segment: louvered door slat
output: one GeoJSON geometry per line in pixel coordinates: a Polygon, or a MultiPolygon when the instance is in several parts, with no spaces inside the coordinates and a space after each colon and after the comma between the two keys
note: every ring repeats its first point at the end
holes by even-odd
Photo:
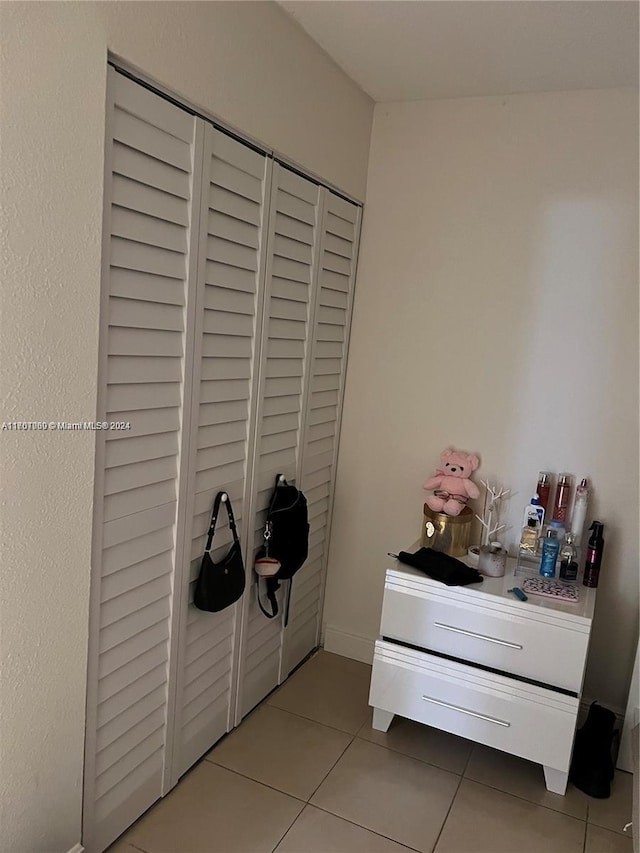
{"type": "MultiPolygon", "coordinates": [[[[199,612],[193,605],[193,595],[216,493],[222,489],[230,494],[240,535],[244,535],[250,452],[249,440],[256,382],[254,353],[258,334],[259,296],[263,251],[263,223],[269,170],[266,158],[209,126],[206,130],[203,175],[205,190],[202,196],[193,384],[194,394],[185,504],[186,535],[182,560],[185,570],[177,604],[181,610],[180,647],[176,678],[175,742],[172,777],[174,782],[233,725],[234,680],[240,622],[239,604],[218,613],[199,612]]],[[[221,509],[211,557],[221,559],[233,541],[225,510],[221,509]]]]}
{"type": "Polygon", "coordinates": [[[115,268],[130,270],[162,275],[182,281],[184,274],[184,259],[180,253],[165,249],[160,247],[147,245],[118,236],[113,234],[110,245],[111,264],[115,268]]]}
{"type": "Polygon", "coordinates": [[[112,295],[109,302],[109,326],[142,329],[174,331],[182,332],[184,327],[183,312],[181,306],[168,305],[160,303],[152,303],[127,298],[123,299],[112,295]]]}
{"type": "MultiPolygon", "coordinates": [[[[249,522],[252,526],[248,564],[252,564],[255,550],[261,546],[266,513],[276,476],[281,473],[291,482],[296,482],[299,470],[305,374],[309,351],[312,295],[311,284],[319,257],[320,190],[317,185],[277,164],[273,169],[265,294],[253,481],[252,510],[249,522]]],[[[245,714],[279,683],[281,675],[282,618],[267,620],[257,606],[254,584],[245,604],[245,633],[242,650],[238,718],[245,714]]]]}
{"type": "Polygon", "coordinates": [[[182,282],[163,275],[149,274],[135,270],[120,268],[112,268],[110,276],[112,295],[135,300],[146,301],[152,304],[159,303],[183,305],[185,300],[184,289],[182,282]]]}
{"type": "Polygon", "coordinates": [[[112,234],[152,246],[161,247],[180,253],[187,252],[187,239],[186,228],[182,226],[158,217],[152,216],[145,212],[140,212],[123,207],[114,203],[112,213],[112,234]]]}
{"type": "Polygon", "coordinates": [[[293,216],[288,215],[278,210],[275,215],[274,229],[276,234],[288,237],[305,244],[309,246],[313,245],[315,232],[314,225],[301,221],[293,216]]]}
{"type": "Polygon", "coordinates": [[[123,209],[144,213],[160,221],[188,227],[189,223],[188,216],[179,198],[126,176],[114,174],[112,182],[112,203],[123,209]]]}
{"type": "Polygon", "coordinates": [[[162,192],[184,200],[190,200],[191,189],[185,186],[184,173],[162,161],[125,145],[113,138],[112,143],[112,174],[130,178],[138,183],[157,189],[162,192]]]}
{"type": "Polygon", "coordinates": [[[191,254],[193,177],[196,169],[196,122],[193,117],[110,69],[107,159],[105,263],[101,343],[101,385],[99,393],[99,420],[127,422],[131,428],[98,437],[88,693],[84,825],[85,847],[102,850],[163,793],[163,764],[168,732],[166,723],[177,502],[178,464],[182,438],[179,412],[184,397],[186,336],[185,307],[188,302],[191,254]]]}

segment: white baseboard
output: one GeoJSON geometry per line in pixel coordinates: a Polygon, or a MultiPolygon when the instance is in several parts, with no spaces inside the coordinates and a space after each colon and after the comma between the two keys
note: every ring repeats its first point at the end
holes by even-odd
{"type": "Polygon", "coordinates": [[[346,632],[328,625],[326,625],[324,631],[324,647],[325,651],[333,653],[372,665],[373,659],[375,639],[370,638],[346,632]]]}
{"type": "Polygon", "coordinates": [[[79,843],[77,843],[67,852],[70,853],[84,853],[85,848],[79,843]]]}

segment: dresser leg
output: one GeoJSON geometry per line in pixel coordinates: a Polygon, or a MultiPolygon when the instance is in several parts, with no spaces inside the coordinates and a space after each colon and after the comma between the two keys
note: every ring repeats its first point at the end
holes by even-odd
{"type": "Polygon", "coordinates": [[[544,773],[547,790],[560,795],[565,795],[568,779],[568,772],[564,772],[544,765],[544,773]]]}
{"type": "Polygon", "coordinates": [[[392,713],[382,709],[374,708],[373,711],[373,717],[372,728],[379,731],[387,732],[395,715],[392,713]]]}

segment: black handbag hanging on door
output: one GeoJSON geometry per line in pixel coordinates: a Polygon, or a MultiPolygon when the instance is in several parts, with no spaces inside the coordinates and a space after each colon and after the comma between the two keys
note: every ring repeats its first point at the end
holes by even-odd
{"type": "Polygon", "coordinates": [[[217,494],[215,499],[205,552],[201,564],[194,597],[194,604],[198,609],[210,612],[218,612],[233,604],[242,596],[245,586],[245,574],[240,543],[238,537],[230,499],[227,493],[222,491],[217,494]],[[211,557],[211,550],[218,513],[222,502],[226,505],[233,542],[226,556],[219,563],[214,563],[211,557]]]}
{"type": "Polygon", "coordinates": [[[289,608],[293,577],[305,562],[308,552],[309,531],[307,502],[303,493],[294,486],[287,483],[282,475],[278,474],[268,510],[264,534],[264,545],[258,552],[254,566],[256,577],[256,595],[258,604],[263,614],[268,618],[275,618],[278,614],[278,605],[276,594],[282,580],[289,580],[284,625],[288,624],[289,608]],[[261,577],[265,578],[268,598],[271,608],[271,613],[265,608],[260,599],[260,590],[259,586],[261,577]]]}

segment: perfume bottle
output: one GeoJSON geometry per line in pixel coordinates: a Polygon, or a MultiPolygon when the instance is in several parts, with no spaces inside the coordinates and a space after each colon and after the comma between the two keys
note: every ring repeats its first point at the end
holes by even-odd
{"type": "Polygon", "coordinates": [[[572,518],[571,531],[574,535],[575,546],[580,546],[586,515],[588,502],[589,492],[588,482],[586,478],[583,478],[576,490],[576,494],[572,518]]]}
{"type": "Polygon", "coordinates": [[[577,579],[578,567],[578,561],[577,550],[574,543],[574,534],[570,532],[566,534],[564,546],[560,549],[559,557],[560,561],[559,576],[561,580],[570,581],[574,581],[577,579]]]}
{"type": "Polygon", "coordinates": [[[543,507],[545,514],[548,512],[548,508],[550,496],[551,480],[551,475],[547,472],[540,472],[539,475],[536,490],[539,500],[540,505],[543,507]]]}
{"type": "Polygon", "coordinates": [[[552,520],[558,520],[566,523],[568,519],[568,510],[570,501],[571,489],[571,475],[566,473],[562,473],[558,475],[558,480],[555,497],[552,520]]]}
{"type": "Polygon", "coordinates": [[[529,517],[526,525],[522,529],[519,549],[521,554],[529,556],[533,556],[536,554],[539,535],[539,526],[537,518],[529,517]]]}

